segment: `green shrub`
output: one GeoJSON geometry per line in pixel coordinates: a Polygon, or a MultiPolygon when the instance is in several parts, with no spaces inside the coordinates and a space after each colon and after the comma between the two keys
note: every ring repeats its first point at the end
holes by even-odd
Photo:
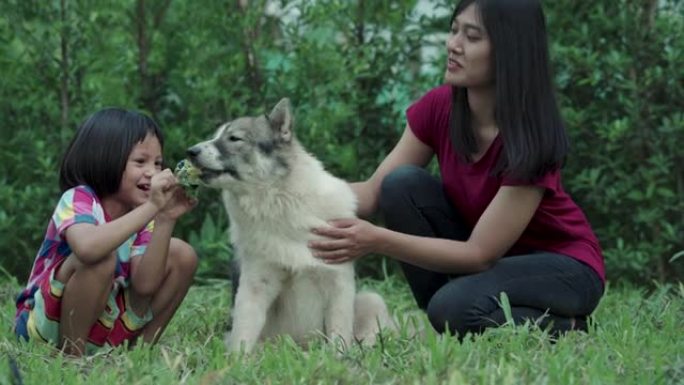
{"type": "Polygon", "coordinates": [[[682,262],[669,262],[675,253],[684,249],[684,103],[684,20],[684,3],[680,1],[639,1],[621,0],[580,3],[572,1],[548,2],[555,63],[564,116],[574,143],[574,148],[565,173],[567,184],[584,207],[600,238],[605,252],[608,274],[611,279],[626,279],[642,281],[682,278],[682,262]]]}

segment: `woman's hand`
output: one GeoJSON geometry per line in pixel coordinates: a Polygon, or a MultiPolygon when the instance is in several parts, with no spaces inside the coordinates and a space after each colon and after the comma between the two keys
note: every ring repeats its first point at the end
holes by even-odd
{"type": "Polygon", "coordinates": [[[314,256],[323,260],[327,263],[337,264],[351,261],[374,251],[376,247],[378,227],[364,220],[353,218],[347,219],[340,219],[327,222],[330,226],[313,228],[312,232],[317,235],[329,238],[320,240],[310,241],[309,246],[312,250],[314,256]]]}

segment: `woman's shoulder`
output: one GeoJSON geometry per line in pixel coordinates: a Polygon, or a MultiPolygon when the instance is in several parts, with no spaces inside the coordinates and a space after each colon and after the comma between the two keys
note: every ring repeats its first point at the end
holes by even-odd
{"type": "Polygon", "coordinates": [[[423,97],[423,98],[427,98],[431,99],[435,101],[451,102],[452,94],[452,86],[447,84],[442,84],[427,91],[423,97]]]}
{"type": "Polygon", "coordinates": [[[449,111],[451,104],[452,86],[448,85],[441,85],[431,89],[424,94],[409,107],[409,110],[413,110],[420,113],[428,113],[433,114],[438,111],[449,111]]]}
{"type": "Polygon", "coordinates": [[[408,108],[406,113],[407,121],[413,132],[423,143],[433,146],[440,142],[448,132],[449,128],[449,119],[451,108],[451,98],[452,90],[450,85],[440,85],[430,90],[408,108]]]}

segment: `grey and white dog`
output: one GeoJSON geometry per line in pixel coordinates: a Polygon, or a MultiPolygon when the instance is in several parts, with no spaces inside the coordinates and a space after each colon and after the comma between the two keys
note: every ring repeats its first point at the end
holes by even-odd
{"type": "Polygon", "coordinates": [[[322,334],[347,346],[355,340],[370,344],[374,343],[377,333],[383,328],[394,328],[394,323],[382,298],[376,293],[356,293],[353,263],[328,265],[314,257],[306,243],[318,237],[310,232],[313,227],[322,226],[330,219],[354,217],[357,198],[347,183],[325,171],[321,163],[304,150],[293,134],[293,117],[289,100],[283,98],[268,115],[239,118],[221,125],[213,138],[190,147],[186,152],[194,166],[200,169],[203,183],[211,187],[222,189],[222,198],[230,219],[230,236],[241,268],[240,281],[234,303],[232,330],[226,341],[230,351],[251,351],[259,341],[278,335],[288,335],[304,346],[312,337],[322,334]]]}

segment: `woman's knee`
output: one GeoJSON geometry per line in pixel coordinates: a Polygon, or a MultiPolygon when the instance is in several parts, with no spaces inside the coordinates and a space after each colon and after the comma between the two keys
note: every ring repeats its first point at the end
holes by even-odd
{"type": "Polygon", "coordinates": [[[407,192],[413,191],[418,187],[422,185],[424,180],[431,177],[429,173],[425,169],[411,165],[403,165],[398,167],[390,173],[386,175],[381,184],[381,200],[385,200],[390,199],[407,192]]]}
{"type": "Polygon", "coordinates": [[[460,335],[465,332],[464,328],[468,303],[467,305],[462,298],[450,298],[437,292],[430,300],[427,305],[426,311],[429,322],[436,331],[441,334],[447,332],[460,335]]]}
{"type": "Polygon", "coordinates": [[[198,266],[198,257],[193,247],[184,241],[177,238],[171,238],[169,246],[169,262],[170,268],[184,275],[193,276],[198,266]]]}
{"type": "Polygon", "coordinates": [[[478,333],[491,324],[487,316],[498,308],[497,301],[486,293],[481,293],[460,278],[452,281],[434,295],[430,300],[427,307],[427,316],[434,329],[440,333],[448,332],[461,338],[468,333],[478,333]]]}
{"type": "Polygon", "coordinates": [[[415,200],[415,196],[419,196],[424,189],[434,183],[436,183],[436,179],[428,173],[425,169],[410,165],[404,165],[397,168],[386,176],[382,181],[381,186],[379,200],[379,206],[381,211],[386,214],[391,213],[400,208],[407,207],[406,202],[415,200]]]}

